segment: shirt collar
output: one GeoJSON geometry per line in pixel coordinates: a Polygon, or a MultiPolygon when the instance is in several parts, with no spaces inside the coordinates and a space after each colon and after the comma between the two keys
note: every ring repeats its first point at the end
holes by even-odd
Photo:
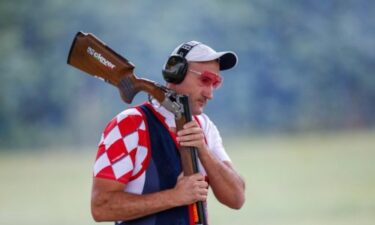
{"type": "Polygon", "coordinates": [[[174,114],[169,111],[159,103],[156,99],[152,99],[150,102],[150,104],[154,109],[157,112],[163,117],[165,122],[168,126],[169,127],[174,128],[176,127],[174,114]]]}

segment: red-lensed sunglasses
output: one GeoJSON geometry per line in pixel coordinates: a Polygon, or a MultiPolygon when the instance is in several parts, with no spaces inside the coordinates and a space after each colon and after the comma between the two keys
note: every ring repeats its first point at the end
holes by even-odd
{"type": "Polygon", "coordinates": [[[219,88],[222,84],[223,80],[223,78],[217,74],[213,73],[209,71],[205,71],[201,72],[190,69],[189,70],[189,71],[199,76],[200,81],[203,86],[211,86],[215,89],[219,88]]]}

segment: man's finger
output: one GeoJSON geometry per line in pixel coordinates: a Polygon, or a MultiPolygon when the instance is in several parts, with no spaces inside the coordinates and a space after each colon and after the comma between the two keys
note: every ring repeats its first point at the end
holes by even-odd
{"type": "Polygon", "coordinates": [[[181,136],[197,133],[202,133],[202,131],[200,127],[191,127],[193,128],[189,128],[182,130],[178,131],[177,135],[180,136],[181,136]]]}
{"type": "Polygon", "coordinates": [[[183,128],[185,129],[198,126],[197,122],[194,120],[193,120],[189,122],[185,124],[184,124],[183,128]]]}

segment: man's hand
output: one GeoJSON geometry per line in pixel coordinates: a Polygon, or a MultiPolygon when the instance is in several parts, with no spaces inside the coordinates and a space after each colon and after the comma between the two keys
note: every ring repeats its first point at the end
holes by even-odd
{"type": "Polygon", "coordinates": [[[177,133],[177,140],[181,146],[197,147],[200,161],[205,169],[213,192],[217,199],[222,203],[232,208],[237,209],[241,208],[245,200],[245,183],[241,176],[236,172],[229,161],[220,161],[213,153],[209,151],[205,141],[204,133],[198,122],[194,120],[185,124],[182,130],[177,133]]]}
{"type": "Polygon", "coordinates": [[[177,182],[174,188],[158,192],[141,195],[124,192],[124,184],[112,180],[99,178],[94,178],[92,193],[91,207],[93,217],[97,222],[104,221],[131,220],[159,212],[168,209],[180,206],[187,205],[200,201],[206,201],[208,190],[208,183],[204,180],[204,176],[200,174],[196,174],[189,176],[182,176],[182,173],[178,178],[177,182]]]}
{"type": "Polygon", "coordinates": [[[181,146],[186,146],[195,147],[199,149],[200,151],[207,148],[206,146],[204,133],[202,129],[199,125],[197,121],[194,120],[187,123],[183,126],[183,129],[177,132],[177,140],[181,146]]]}
{"type": "Polygon", "coordinates": [[[205,140],[204,133],[198,122],[193,120],[194,121],[189,122],[184,125],[183,129],[177,132],[177,140],[181,146],[197,147],[200,161],[205,169],[213,192],[217,199],[222,203],[234,209],[239,209],[243,206],[245,199],[245,183],[243,179],[234,169],[230,161],[220,161],[213,153],[209,151],[205,140]]]}
{"type": "Polygon", "coordinates": [[[206,201],[208,192],[208,184],[205,180],[205,177],[201,174],[198,173],[190,176],[184,176],[181,174],[178,178],[177,183],[173,190],[175,192],[174,196],[176,199],[178,205],[188,205],[194,203],[198,201],[206,201]]]}

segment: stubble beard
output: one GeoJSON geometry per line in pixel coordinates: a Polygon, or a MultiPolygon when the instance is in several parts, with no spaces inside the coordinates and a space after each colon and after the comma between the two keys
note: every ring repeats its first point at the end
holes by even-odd
{"type": "Polygon", "coordinates": [[[206,99],[198,98],[200,99],[196,99],[194,102],[192,110],[192,114],[197,115],[198,115],[202,114],[207,103],[207,100],[206,99]]]}

